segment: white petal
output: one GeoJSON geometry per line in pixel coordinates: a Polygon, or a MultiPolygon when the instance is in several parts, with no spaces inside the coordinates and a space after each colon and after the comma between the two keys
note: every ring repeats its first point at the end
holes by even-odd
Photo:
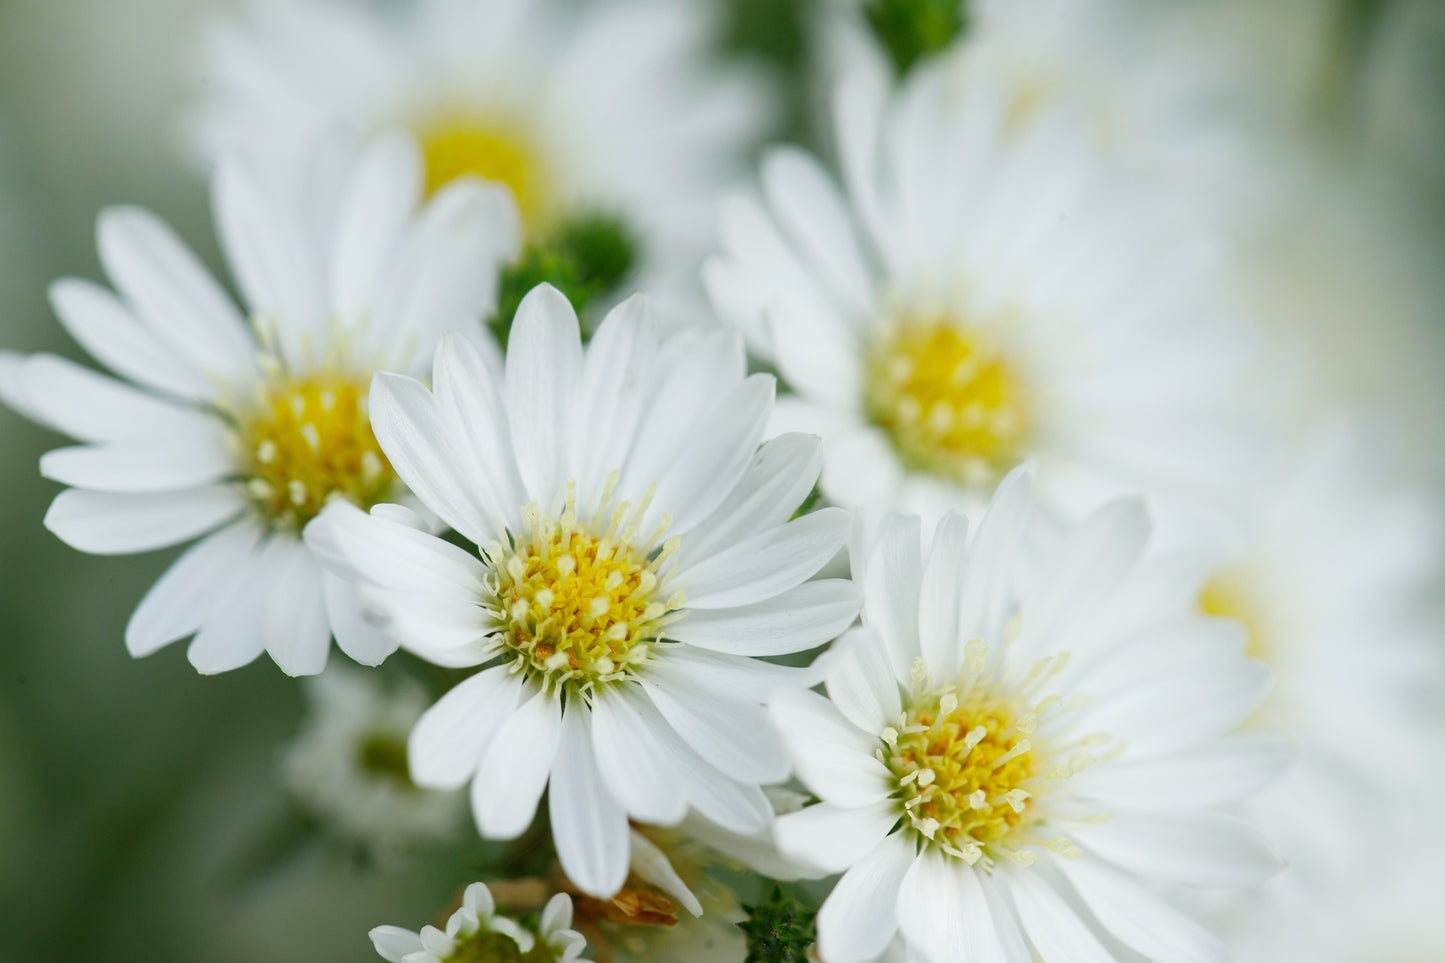
{"type": "Polygon", "coordinates": [[[901,681],[909,680],[912,665],[920,655],[918,636],[919,597],[922,574],[919,521],[915,516],[891,514],[884,518],[876,545],[871,552],[861,549],[851,553],[856,563],[866,557],[866,570],[853,576],[864,585],[864,623],[877,631],[885,644],[896,678],[901,681]]]}
{"type": "Polygon", "coordinates": [[[845,717],[862,731],[881,733],[885,727],[896,724],[902,714],[899,689],[881,641],[873,629],[858,629],[850,632],[838,641],[827,656],[826,682],[829,697],[845,717]]]}
{"type": "Polygon", "coordinates": [[[330,303],[343,323],[350,324],[362,319],[371,306],[378,281],[392,264],[400,239],[418,202],[422,183],[421,159],[415,145],[404,135],[392,132],[374,139],[361,155],[346,191],[333,245],[330,303]]]}
{"type": "Polygon", "coordinates": [[[552,769],[549,803],[552,830],[560,863],[568,878],[584,892],[601,899],[608,899],[621,888],[627,877],[629,860],[629,833],[626,812],[608,791],[598,771],[598,764],[593,754],[589,712],[579,699],[569,700],[562,724],[562,737],[552,769]]]}
{"type": "Polygon", "coordinates": [[[1114,963],[1115,958],[1101,944],[1089,927],[1079,917],[1073,908],[1037,873],[1027,868],[1020,870],[1007,867],[1004,873],[1018,914],[1030,941],[1043,963],[1114,963]]]}
{"type": "Polygon", "coordinates": [[[262,537],[263,529],[257,522],[248,519],[221,529],[194,545],[178,558],[146,594],[129,620],[125,634],[126,647],[132,656],[143,657],[170,643],[195,632],[219,602],[237,587],[247,562],[262,537]]]}
{"type": "Polygon", "coordinates": [[[680,547],[677,564],[682,568],[727,548],[756,532],[785,523],[804,501],[817,479],[821,466],[821,455],[818,438],[800,434],[788,434],[770,440],[759,449],[746,473],[713,513],[688,534],[680,547]]]}
{"type": "Polygon", "coordinates": [[[1155,679],[1150,687],[1117,694],[1105,701],[1102,697],[1089,716],[1089,724],[1127,739],[1131,758],[1137,759],[1197,745],[1222,734],[1247,717],[1259,704],[1271,684],[1271,673],[1264,664],[1244,659],[1221,659],[1208,661],[1194,660],[1184,663],[1174,677],[1155,679]]]}
{"type": "Polygon", "coordinates": [[[489,839],[511,839],[521,834],[531,822],[558,750],[562,727],[559,698],[534,688],[525,700],[503,723],[485,749],[471,788],[473,812],[481,835],[489,839]]]}
{"type": "Polygon", "coordinates": [[[889,943],[898,927],[895,907],[900,886],[915,857],[912,846],[898,833],[883,840],[871,853],[845,873],[822,906],[817,917],[818,945],[823,958],[832,963],[863,963],[877,957],[889,943]]]}
{"type": "Polygon", "coordinates": [[[157,398],[67,360],[39,353],[24,360],[17,378],[26,403],[27,414],[82,441],[107,441],[152,439],[205,445],[221,431],[217,420],[195,409],[157,398]]]}
{"type": "Polygon", "coordinates": [[[243,563],[243,576],[235,590],[229,596],[218,600],[187,649],[187,657],[195,669],[202,674],[217,674],[247,665],[264,651],[265,643],[263,623],[271,590],[290,547],[283,539],[273,538],[264,542],[258,551],[243,563]]]}
{"type": "Polygon", "coordinates": [[[838,807],[828,803],[819,803],[780,817],[774,824],[774,837],[781,852],[790,859],[813,867],[825,874],[844,871],[873,851],[899,820],[899,806],[895,801],[887,799],[857,808],[838,807]]]}
{"type": "Polygon", "coordinates": [[[697,898],[681,879],[663,851],[656,844],[635,830],[630,831],[630,850],[629,861],[632,872],[645,881],[661,890],[685,908],[695,917],[703,915],[703,909],[697,898]]]}
{"type": "Polygon", "coordinates": [[[422,941],[417,933],[394,926],[380,926],[371,930],[369,935],[379,955],[392,963],[402,963],[407,955],[422,951],[422,941]]]}
{"type": "Polygon", "coordinates": [[[715,651],[744,656],[767,656],[802,651],[833,639],[855,620],[861,602],[860,593],[852,582],[840,579],[827,579],[803,583],[770,599],[738,607],[703,610],[687,609],[683,618],[667,626],[666,637],[715,651]]]}
{"type": "Polygon", "coordinates": [[[567,480],[564,476],[575,414],[574,400],[583,365],[579,323],[569,300],[552,286],[543,283],[527,295],[519,305],[508,343],[505,378],[508,412],[512,441],[527,494],[547,511],[567,480]]]}
{"type": "Polygon", "coordinates": [[[874,748],[882,747],[878,735],[864,732],[845,719],[830,701],[811,691],[779,690],[769,702],[769,710],[793,757],[795,771],[804,784],[825,801],[844,806],[862,806],[882,800],[890,791],[888,771],[873,755],[874,748]]]}
{"type": "Polygon", "coordinates": [[[519,511],[528,503],[510,438],[506,406],[503,396],[501,371],[484,352],[493,344],[452,332],[444,336],[438,345],[434,367],[434,390],[438,407],[455,437],[465,442],[469,459],[457,463],[466,466],[466,476],[458,480],[463,485],[484,494],[482,504],[489,506],[491,538],[501,538],[501,528],[516,523],[519,511]]]}
{"type": "Polygon", "coordinates": [[[97,223],[98,250],[108,277],[151,329],[204,374],[232,378],[251,369],[255,347],[239,311],[210,274],[164,222],[140,208],[123,207],[104,210],[97,223]]]}
{"type": "Polygon", "coordinates": [[[236,471],[234,457],[224,442],[219,427],[214,436],[200,444],[201,439],[177,441],[127,441],[68,447],[52,450],[41,457],[40,468],[42,475],[60,483],[90,490],[114,492],[164,492],[190,488],[220,480],[236,471]]]}
{"type": "Polygon", "coordinates": [[[146,551],[186,541],[221,525],[245,509],[245,500],[229,485],[211,485],[178,492],[158,493],[114,493],[69,489],[60,493],[52,503],[45,517],[45,526],[72,547],[91,554],[127,554],[146,551]]]}
{"type": "Polygon", "coordinates": [[[112,293],[97,285],[77,279],[64,279],[49,288],[52,307],[71,336],[100,363],[128,379],[191,400],[210,400],[215,393],[216,385],[207,379],[196,366],[154,331],[139,322],[112,293]]]}
{"type": "Polygon", "coordinates": [[[504,721],[517,711],[522,690],[520,680],[503,664],[476,674],[452,688],[420,717],[408,738],[408,756],[412,780],[419,786],[444,790],[458,789],[478,772],[482,755],[504,721]]]}
{"type": "Polygon", "coordinates": [[[794,588],[819,571],[846,542],[850,518],[843,509],[827,508],[808,514],[739,542],[732,547],[677,574],[686,595],[686,606],[690,609],[715,609],[736,607],[768,599],[794,588]]]}
{"type": "Polygon", "coordinates": [[[275,326],[288,359],[295,365],[306,359],[302,346],[309,345],[316,349],[324,344],[329,317],[322,282],[323,273],[316,250],[299,219],[274,196],[261,188],[252,173],[233,161],[219,164],[213,182],[214,218],[224,254],[253,317],[275,326]]]}
{"type": "Polygon", "coordinates": [[[658,825],[674,825],[686,815],[687,800],[669,767],[667,753],[658,744],[658,738],[645,722],[644,709],[636,704],[645,699],[633,685],[601,687],[594,693],[592,715],[593,751],[603,780],[611,793],[630,815],[643,822],[658,825]]]}
{"type": "Polygon", "coordinates": [[[384,512],[369,514],[346,501],[334,500],[302,533],[308,545],[338,571],[355,574],[360,580],[391,591],[419,597],[423,603],[438,598],[461,603],[478,604],[486,596],[485,567],[478,557],[429,533],[393,520],[384,512]]]}
{"type": "Polygon", "coordinates": [[[962,639],[981,638],[993,642],[1001,637],[1005,623],[1010,616],[1007,606],[1007,593],[1012,566],[1011,561],[1023,540],[1032,505],[1033,465],[1026,464],[1010,472],[997,488],[970,544],[964,568],[959,606],[958,633],[962,639]]]}
{"type": "Polygon", "coordinates": [[[300,541],[291,536],[273,535],[273,541],[290,543],[284,559],[278,563],[263,622],[266,649],[280,668],[290,676],[316,675],[323,670],[329,655],[331,634],[325,606],[320,565],[300,541]]]}
{"type": "Polygon", "coordinates": [[[360,664],[370,666],[380,665],[398,646],[398,641],[365,617],[364,605],[354,584],[327,571],[323,576],[323,588],[328,620],[339,648],[349,657],[360,664]]]}
{"type": "Polygon", "coordinates": [[[761,706],[716,698],[673,667],[660,664],[642,680],[643,689],[671,726],[706,761],[738,782],[758,784],[778,782],[786,778],[789,771],[787,752],[761,706]]]}
{"type": "Polygon", "coordinates": [[[577,429],[572,438],[570,478],[578,483],[579,498],[588,503],[610,473],[623,467],[651,392],[657,348],[657,332],[650,301],[636,294],[608,312],[587,349],[578,398],[577,429]]]}
{"type": "Polygon", "coordinates": [[[1057,860],[1058,867],[1074,886],[1085,904],[1103,926],[1120,942],[1159,963],[1226,963],[1231,958],[1223,943],[1196,923],[1142,887],[1095,859],[1057,860]]]}
{"type": "Polygon", "coordinates": [[[380,371],[373,376],[369,402],[372,427],[378,441],[397,474],[426,507],[475,544],[490,544],[496,527],[492,509],[479,495],[481,490],[467,475],[473,463],[465,446],[442,420],[435,397],[419,382],[406,376],[380,371]]]}
{"type": "Polygon", "coordinates": [[[786,666],[750,657],[725,654],[691,646],[682,646],[667,651],[665,658],[669,667],[680,671],[691,683],[712,696],[727,702],[742,701],[762,705],[780,688],[808,689],[816,685],[822,680],[821,658],[811,666],[786,666]]]}
{"type": "Polygon", "coordinates": [[[1125,759],[1094,767],[1079,777],[1078,793],[1105,801],[1111,810],[1188,810],[1242,800],[1257,793],[1287,770],[1295,755],[1288,742],[1263,732],[1232,733],[1217,741],[1192,750],[1136,761],[1125,759]]]}
{"type": "Polygon", "coordinates": [[[1284,864],[1272,853],[1261,832],[1236,817],[1217,814],[1165,815],[1117,813],[1103,825],[1074,827],[1071,834],[1084,847],[1144,877],[1199,886],[1240,887],[1258,884],[1276,873],[1284,864]]]}
{"type": "Polygon", "coordinates": [[[919,602],[919,635],[922,657],[928,665],[947,671],[951,667],[961,665],[965,640],[958,631],[959,601],[962,585],[968,522],[963,516],[950,512],[939,521],[923,572],[919,602]]]}
{"type": "MultiPolygon", "coordinates": [[[[656,478],[639,480],[657,482],[656,498],[641,527],[642,531],[650,531],[664,512],[672,515],[672,531],[686,533],[695,527],[715,509],[739,481],[753,459],[766,427],[776,388],[774,379],[767,375],[753,375],[717,399],[711,411],[696,422],[656,478]]],[[[654,403],[667,405],[670,401],[663,396],[654,403]]]]}
{"type": "Polygon", "coordinates": [[[986,898],[973,868],[962,861],[931,848],[919,855],[903,879],[898,895],[898,916],[900,928],[909,944],[920,947],[931,960],[966,960],[970,963],[1004,963],[1004,956],[986,898]]]}

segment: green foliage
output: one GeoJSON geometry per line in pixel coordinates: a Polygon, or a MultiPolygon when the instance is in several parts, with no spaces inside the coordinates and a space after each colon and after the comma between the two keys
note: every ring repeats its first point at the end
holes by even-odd
{"type": "Polygon", "coordinates": [[[591,302],[616,288],[636,263],[636,242],[621,218],[605,214],[580,217],[566,222],[547,238],[527,245],[517,261],[503,270],[497,309],[489,324],[504,349],[517,307],[528,292],[540,283],[550,283],[567,296],[581,316],[591,302]]]}
{"type": "Polygon", "coordinates": [[[793,892],[775,883],[770,893],[755,906],[744,906],[750,919],[737,924],[747,936],[748,954],[744,963],[806,963],[808,949],[816,940],[815,922],[816,912],[803,903],[793,892]]]}
{"type": "Polygon", "coordinates": [[[897,73],[902,76],[917,62],[941,51],[963,33],[967,23],[966,0],[868,0],[864,7],[864,13],[875,35],[884,46],[893,62],[897,73]]]}

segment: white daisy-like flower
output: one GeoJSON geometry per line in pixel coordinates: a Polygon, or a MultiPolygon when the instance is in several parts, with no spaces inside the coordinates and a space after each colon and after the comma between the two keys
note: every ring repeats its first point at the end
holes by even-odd
{"type": "Polygon", "coordinates": [[[858,592],[848,580],[808,580],[842,547],[848,522],[843,511],[829,508],[793,519],[820,470],[817,438],[784,434],[759,448],[771,410],[775,383],[770,375],[747,376],[741,342],[729,331],[693,329],[659,342],[646,300],[636,296],[611,311],[584,352],[575,313],[563,295],[545,284],[527,295],[517,313],[504,368],[463,336],[442,339],[429,389],[408,376],[378,373],[371,396],[373,422],[384,453],[414,494],[479,551],[470,552],[417,529],[404,510],[333,504],[306,533],[308,542],[356,580],[375,616],[415,655],[446,666],[488,666],[446,694],[419,722],[408,743],[412,776],[419,784],[454,789],[470,780],[477,827],[486,838],[513,838],[527,827],[548,784],[551,825],[562,867],[580,890],[606,899],[622,885],[628,869],[628,822],[676,825],[690,808],[739,833],[761,830],[773,813],[760,787],[788,774],[788,760],[761,704],[781,684],[809,684],[814,674],[751,658],[803,651],[834,637],[856,617],[858,592]]]}
{"type": "Polygon", "coordinates": [[[384,856],[417,841],[446,839],[457,832],[466,803],[463,795],[420,788],[410,780],[405,745],[412,727],[429,705],[425,690],[407,679],[387,685],[377,674],[339,667],[307,681],[307,713],[300,733],[287,748],[282,759],[282,775],[289,790],[335,834],[360,842],[384,856]]]}
{"type": "Polygon", "coordinates": [[[245,305],[241,309],[169,228],[148,212],[132,208],[107,209],[98,221],[100,259],[116,291],[82,280],[61,280],[51,290],[54,308],[72,337],[125,382],[51,355],[7,359],[0,370],[22,411],[83,443],[44,455],[41,473],[68,486],[46,513],[46,527],[76,549],[97,554],[132,554],[204,537],[180,557],[142,600],[125,629],[128,651],[140,657],[194,633],[187,656],[201,673],[221,672],[249,663],[265,649],[288,675],[315,674],[325,666],[333,633],[346,654],[375,665],[395,646],[361,619],[352,589],[324,572],[300,539],[301,530],[331,498],[366,506],[406,496],[404,487],[371,433],[366,392],[373,369],[418,370],[441,331],[474,328],[495,300],[499,265],[518,245],[516,207],[502,188],[474,180],[458,182],[419,208],[423,172],[416,147],[399,134],[375,140],[338,179],[338,204],[318,215],[318,197],[290,205],[240,164],[222,164],[213,183],[218,238],[245,305]]]}
{"type": "Polygon", "coordinates": [[[370,931],[370,936],[379,955],[392,963],[557,963],[568,963],[579,958],[586,946],[585,937],[571,928],[573,907],[570,897],[562,893],[552,896],[540,915],[537,931],[533,933],[508,917],[497,915],[492,894],[484,883],[472,883],[464,892],[462,906],[451,915],[444,930],[429,925],[416,932],[393,926],[379,926],[370,931]]]}
{"type": "Polygon", "coordinates": [[[916,517],[888,515],[877,545],[852,553],[865,594],[864,627],[848,633],[830,652],[826,668],[828,699],[811,691],[780,690],[769,706],[791,750],[798,775],[822,802],[776,821],[781,851],[826,873],[845,871],[817,917],[821,956],[830,963],[872,960],[899,932],[912,954],[934,963],[981,960],[1107,961],[1119,944],[1151,960],[1224,960],[1224,945],[1153,891],[1161,883],[1233,888],[1260,882],[1280,866],[1259,832],[1217,808],[1258,791],[1287,757],[1275,739],[1229,733],[1258,704],[1270,680],[1267,668],[1243,657],[1244,633],[1234,624],[1201,618],[1187,605],[1160,605],[1155,573],[1139,563],[1151,530],[1141,502],[1121,499],[1097,510],[1030,564],[1019,551],[1027,523],[1030,481],[1026,467],[1007,478],[971,538],[961,515],[944,515],[925,560],[916,517]]]}
{"type": "Polygon", "coordinates": [[[1291,866],[1262,891],[1231,907],[1241,943],[1274,933],[1279,917],[1294,918],[1357,877],[1360,866],[1382,847],[1380,833],[1359,833],[1359,791],[1370,786],[1372,820],[1404,829],[1402,850],[1415,846],[1412,837],[1438,835],[1430,801],[1440,798],[1445,746],[1439,715],[1441,659],[1438,618],[1425,604],[1440,575],[1440,506],[1391,472],[1390,452],[1370,425],[1342,422],[1317,433],[1249,505],[1195,535],[1190,546],[1172,554],[1182,596],[1195,599],[1206,614],[1235,620],[1247,629],[1250,653],[1273,668],[1277,683],[1248,726],[1287,737],[1299,747],[1299,762],[1252,805],[1252,812],[1278,844],[1291,866]]]}
{"type": "Polygon", "coordinates": [[[421,0],[393,10],[333,0],[273,0],[251,4],[246,19],[216,25],[207,44],[205,99],[196,112],[197,137],[207,157],[243,150],[285,167],[292,154],[337,131],[363,134],[394,125],[411,130],[422,144],[432,190],[467,172],[509,185],[518,200],[529,240],[541,237],[570,217],[600,213],[619,214],[641,242],[644,267],[694,271],[707,243],[717,189],[743,175],[746,156],[772,112],[753,74],[723,65],[707,48],[716,33],[716,9],[704,3],[663,0],[599,0],[580,6],[555,0],[421,0]]]}
{"type": "Polygon", "coordinates": [[[1010,123],[1007,92],[968,73],[960,58],[917,70],[895,96],[877,79],[857,79],[841,89],[835,114],[846,195],[815,159],[793,148],[776,149],[763,163],[761,199],[734,197],[721,211],[725,254],[708,262],[705,277],[714,305],[797,394],[778,403],[778,427],[816,432],[824,438],[823,494],[832,501],[873,511],[902,507],[932,521],[950,506],[976,510],[1006,472],[1030,457],[1038,462],[1044,503],[1080,512],[1118,494],[1145,492],[1187,500],[1208,497],[1252,468],[1255,436],[1230,409],[1255,341],[1227,306],[1211,252],[1170,239],[1179,223],[1105,168],[1068,111],[1049,111],[1021,130],[1010,123]]]}

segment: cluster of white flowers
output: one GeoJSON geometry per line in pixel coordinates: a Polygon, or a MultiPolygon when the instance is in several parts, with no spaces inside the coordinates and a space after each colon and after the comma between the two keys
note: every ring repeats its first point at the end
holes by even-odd
{"type": "Polygon", "coordinates": [[[710,945],[742,953],[738,921],[775,881],[838,878],[788,889],[806,920],[778,917],[771,939],[826,962],[1218,961],[1281,945],[1279,923],[1351,898],[1350,877],[1429,794],[1438,730],[1420,707],[1436,674],[1417,594],[1432,571],[1436,521],[1428,503],[1389,475],[1389,454],[1353,416],[1325,412],[1302,426],[1286,382],[1293,346],[1244,308],[1231,270],[1230,229],[1186,194],[1220,175],[1142,176],[1171,164],[1166,88],[1100,108],[1104,52],[1060,39],[1053,4],[976,4],[949,43],[895,71],[899,1],[832,12],[830,163],[797,147],[771,147],[747,184],[744,160],[775,108],[760,78],[709,53],[715,17],[692,0],[421,0],[393,6],[263,1],[206,37],[207,91],[190,125],[211,174],[216,232],[238,301],[154,215],[127,207],[100,214],[98,252],[110,286],[62,279],[50,293],[64,327],[112,376],[53,355],[0,355],[0,398],[78,443],[44,455],[39,470],[62,485],[44,524],[76,550],[117,556],[193,542],[137,605],[124,637],[136,657],[189,638],[188,660],[205,675],[243,667],[264,652],[290,677],[322,674],[333,643],[359,665],[319,675],[306,728],[284,758],[284,782],[327,828],[389,852],[419,839],[458,847],[462,787],[481,838],[517,841],[527,873],[485,868],[443,928],[372,930],[379,955],[396,963],[714,958],[710,945]],[[599,248],[615,256],[602,281],[588,272],[599,248]]]}

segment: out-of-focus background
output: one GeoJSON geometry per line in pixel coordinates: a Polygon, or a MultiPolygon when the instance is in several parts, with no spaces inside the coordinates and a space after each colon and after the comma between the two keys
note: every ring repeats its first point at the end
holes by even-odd
{"type": "MultiPolygon", "coordinates": [[[[294,852],[271,873],[257,875],[242,857],[264,848],[288,805],[274,778],[277,748],[295,732],[302,692],[266,659],[223,677],[198,678],[178,645],[140,662],[126,655],[121,634],[132,607],[172,557],[96,558],[70,550],[45,531],[40,520],[59,487],[38,477],[36,459],[59,439],[0,409],[0,926],[0,960],[321,961],[374,959],[365,930],[382,922],[418,924],[451,898],[457,881],[434,866],[368,867],[323,846],[294,852]]],[[[1239,0],[1153,4],[1140,0],[1138,17],[1168,34],[1171,50],[1228,64],[1232,92],[1215,118],[1243,138],[1250,160],[1205,203],[1246,207],[1238,243],[1252,305],[1268,322],[1302,337],[1312,350],[1299,374],[1318,396],[1365,404],[1396,426],[1409,461],[1438,481],[1445,464],[1445,138],[1445,5],[1433,0],[1239,0]]],[[[83,357],[50,315],[45,288],[60,276],[100,277],[93,236],[94,217],[104,205],[132,202],[154,210],[214,264],[216,258],[203,177],[184,162],[179,118],[198,87],[196,37],[205,19],[236,5],[225,0],[0,0],[0,347],[83,357]]],[[[784,108],[778,137],[820,146],[821,124],[812,119],[821,52],[806,40],[820,10],[801,0],[730,0],[726,48],[772,70],[784,108]]]]}

